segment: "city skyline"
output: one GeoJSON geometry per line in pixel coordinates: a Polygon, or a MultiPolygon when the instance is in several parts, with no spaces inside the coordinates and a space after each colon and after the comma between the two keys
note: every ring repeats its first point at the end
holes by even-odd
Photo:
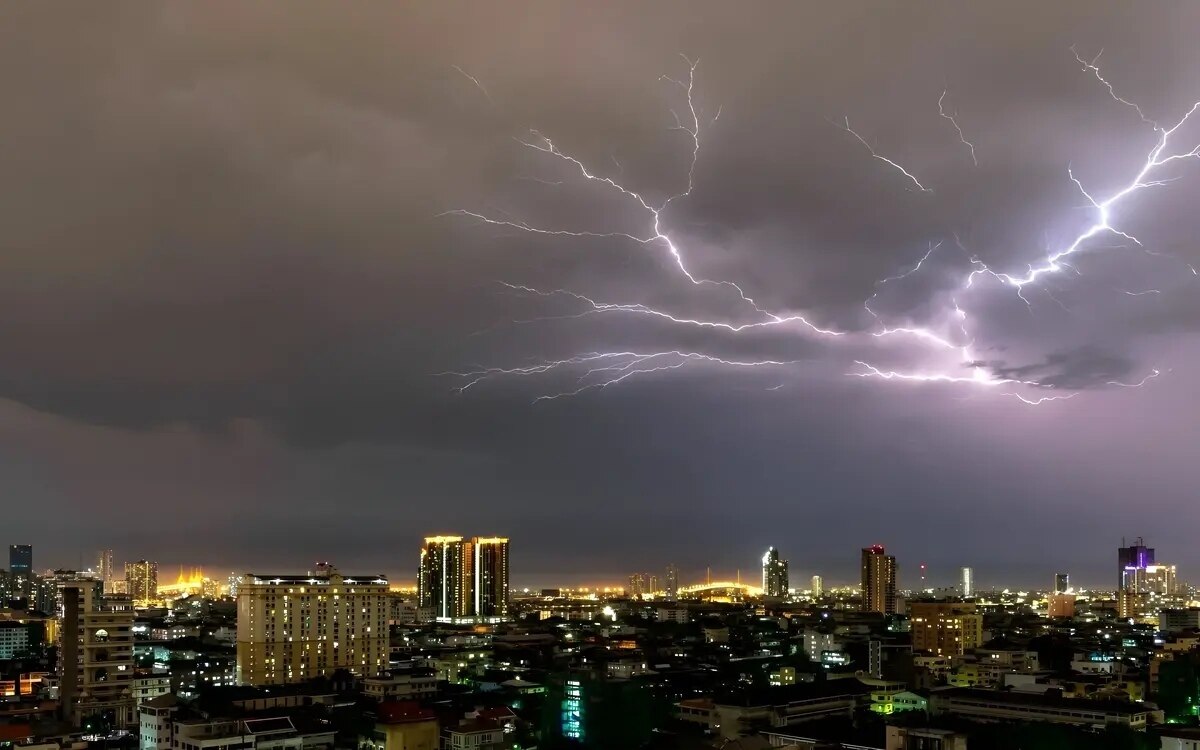
{"type": "Polygon", "coordinates": [[[1136,179],[1161,134],[1199,99],[1198,6],[1097,8],[1085,2],[968,4],[937,1],[917,7],[883,3],[739,7],[726,3],[565,3],[557,13],[518,13],[454,2],[380,5],[352,14],[316,4],[297,9],[205,5],[115,9],[38,4],[0,8],[0,86],[6,91],[5,249],[0,261],[0,399],[0,486],[7,543],[33,543],[37,568],[91,566],[102,548],[121,558],[221,570],[297,570],[318,559],[411,580],[411,556],[423,534],[470,527],[514,539],[513,584],[611,580],[675,563],[691,579],[704,569],[757,578],[762,549],[777,546],[798,583],[820,574],[828,587],[855,581],[856,550],[879,542],[899,559],[899,586],[912,587],[918,563],[943,587],[969,566],[977,584],[1046,585],[1060,571],[1079,586],[1113,586],[1111,551],[1122,536],[1143,536],[1186,578],[1200,579],[1200,549],[1191,543],[1200,351],[1200,253],[1194,241],[1200,115],[1172,133],[1171,161],[1136,179]]]}
{"type": "MultiPolygon", "coordinates": [[[[946,595],[962,592],[965,571],[969,571],[971,590],[982,592],[999,591],[1005,589],[1056,592],[1064,575],[1072,591],[1117,591],[1117,587],[1105,582],[1103,574],[1092,576],[1047,569],[1034,578],[1015,577],[1008,566],[981,566],[988,573],[982,580],[976,576],[976,565],[956,565],[944,568],[920,568],[922,562],[896,555],[897,591],[931,591],[946,595]]],[[[710,580],[740,581],[751,584],[759,580],[766,568],[766,555],[746,566],[716,567],[711,565],[683,566],[674,563],[650,564],[645,571],[621,570],[584,572],[576,574],[515,569],[511,577],[512,590],[562,586],[619,589],[629,587],[631,578],[640,576],[665,586],[671,569],[677,570],[680,586],[688,586],[710,580]]],[[[793,575],[789,590],[801,591],[809,587],[811,578],[820,578],[825,589],[861,588],[862,560],[854,554],[826,569],[811,566],[791,568],[786,549],[769,546],[768,555],[774,554],[784,564],[784,576],[793,575]],[[846,566],[851,557],[858,565],[846,566]]],[[[167,585],[198,580],[199,575],[217,582],[257,570],[266,570],[272,566],[253,565],[230,568],[223,564],[207,565],[149,560],[148,564],[164,572],[160,583],[167,585]]],[[[408,567],[398,564],[395,568],[373,571],[387,577],[394,586],[417,590],[420,578],[408,567]]],[[[56,569],[90,571],[102,580],[100,567],[94,563],[80,566],[34,566],[34,574],[40,574],[56,569]]],[[[318,569],[327,564],[341,565],[337,556],[321,560],[285,562],[288,570],[299,568],[318,569]]],[[[130,566],[148,562],[143,559],[124,561],[111,548],[97,551],[122,563],[124,572],[118,579],[124,585],[130,566]]],[[[1187,568],[1177,572],[1178,566],[1171,564],[1171,576],[1182,584],[1191,581],[1187,568]]],[[[1096,549],[1095,558],[1106,557],[1111,576],[1114,547],[1096,549]]],[[[1122,571],[1130,548],[1117,547],[1116,567],[1122,571]]],[[[423,541],[460,539],[470,543],[479,538],[425,536],[423,541]]],[[[507,567],[507,538],[495,540],[504,543],[507,567]]],[[[1142,537],[1127,537],[1141,544],[1142,537]]],[[[420,537],[413,548],[422,547],[420,537]]],[[[1119,541],[1123,546],[1128,538],[1122,537],[1119,541]]]]}

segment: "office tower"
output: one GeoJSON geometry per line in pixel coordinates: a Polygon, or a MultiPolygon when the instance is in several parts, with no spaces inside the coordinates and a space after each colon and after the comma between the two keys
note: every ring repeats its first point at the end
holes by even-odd
{"type": "Polygon", "coordinates": [[[332,566],[324,564],[314,571],[301,575],[267,575],[245,574],[239,582],[237,601],[237,679],[240,685],[266,685],[295,683],[330,674],[339,669],[346,669],[361,677],[374,677],[387,667],[389,658],[388,629],[388,581],[380,575],[356,576],[342,575],[332,566]]]}
{"type": "Polygon", "coordinates": [[[1055,573],[1054,594],[1066,594],[1070,589],[1070,582],[1068,573],[1055,573]]]}
{"type": "Polygon", "coordinates": [[[127,593],[137,606],[144,606],[148,603],[158,599],[158,570],[156,562],[144,560],[133,562],[125,564],[125,577],[127,585],[127,593]]]}
{"type": "Polygon", "coordinates": [[[1143,593],[1145,569],[1155,564],[1155,550],[1144,545],[1143,539],[1138,537],[1133,545],[1120,547],[1118,551],[1118,564],[1119,568],[1118,591],[1131,591],[1135,593],[1143,593]]]}
{"type": "Polygon", "coordinates": [[[496,622],[507,618],[509,610],[509,539],[499,537],[476,537],[466,541],[460,536],[426,537],[421,551],[418,575],[418,606],[436,620],[451,622],[496,622]]]}
{"type": "Polygon", "coordinates": [[[500,537],[478,537],[473,540],[475,559],[473,567],[475,575],[473,616],[479,621],[489,621],[507,619],[509,611],[509,562],[508,557],[509,539],[500,537]]]}
{"type": "Polygon", "coordinates": [[[789,583],[788,576],[788,562],[781,558],[777,548],[769,547],[762,559],[762,585],[763,595],[768,597],[785,598],[788,594],[789,583]]]}
{"type": "Polygon", "coordinates": [[[677,567],[673,564],[668,564],[665,577],[665,588],[666,600],[670,602],[674,602],[678,600],[679,583],[679,572],[677,567]]]}
{"type": "Polygon", "coordinates": [[[896,614],[896,578],[897,568],[894,556],[887,555],[883,545],[875,545],[861,550],[861,564],[862,610],[884,614],[896,614]]]}
{"type": "Polygon", "coordinates": [[[969,567],[962,567],[960,570],[960,582],[959,587],[960,593],[963,598],[970,598],[974,596],[974,592],[973,569],[969,567]]]}
{"type": "Polygon", "coordinates": [[[106,594],[113,593],[112,588],[112,584],[116,578],[113,563],[113,551],[109,549],[99,551],[97,569],[106,594]]]}
{"type": "Polygon", "coordinates": [[[982,615],[977,613],[975,603],[951,602],[910,602],[909,609],[913,652],[925,651],[940,656],[959,656],[982,645],[982,615]]]}
{"type": "Polygon", "coordinates": [[[33,551],[31,545],[23,544],[17,544],[9,546],[9,572],[17,576],[21,576],[27,578],[32,575],[33,567],[33,551]]]}
{"type": "Polygon", "coordinates": [[[61,582],[62,607],[58,672],[64,716],[76,726],[91,724],[90,729],[133,727],[136,723],[136,709],[132,695],[133,669],[134,665],[132,628],[134,617],[132,602],[126,597],[105,597],[100,592],[99,581],[82,580],[61,582]]]}
{"type": "Polygon", "coordinates": [[[819,597],[823,596],[823,578],[817,574],[811,577],[811,591],[813,597],[819,597]]]}

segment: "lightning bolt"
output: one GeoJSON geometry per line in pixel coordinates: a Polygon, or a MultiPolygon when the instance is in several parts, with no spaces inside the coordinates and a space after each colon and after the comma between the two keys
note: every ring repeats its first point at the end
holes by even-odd
{"type": "Polygon", "coordinates": [[[960,142],[967,146],[974,166],[978,167],[978,163],[974,145],[966,140],[965,136],[957,121],[957,111],[953,114],[947,113],[944,108],[944,101],[949,90],[944,90],[939,98],[938,103],[939,115],[945,119],[949,120],[953,126],[959,138],[960,142]]]}
{"type": "Polygon", "coordinates": [[[476,77],[468,73],[457,65],[452,65],[451,67],[476,86],[488,101],[489,103],[494,105],[494,102],[486,88],[476,77]]]}
{"type": "Polygon", "coordinates": [[[932,190],[927,188],[910,172],[902,166],[894,161],[876,152],[874,148],[860,135],[850,127],[848,116],[845,116],[844,125],[838,125],[852,135],[867,149],[871,156],[889,165],[909,179],[921,192],[932,192],[932,190]]]}
{"type": "MultiPolygon", "coordinates": [[[[626,241],[665,252],[670,267],[693,286],[735,293],[751,320],[683,315],[638,302],[601,301],[581,292],[561,288],[544,290],[520,284],[500,283],[510,291],[546,298],[562,298],[583,308],[572,314],[534,320],[570,318],[614,314],[655,319],[672,326],[702,328],[733,336],[757,329],[781,329],[834,340],[865,340],[898,337],[958,353],[960,370],[892,370],[858,359],[849,375],[866,379],[967,385],[987,388],[1030,405],[1074,398],[1079,392],[1031,397],[1010,389],[1053,390],[1051,383],[997,376],[971,352],[975,342],[968,328],[968,316],[957,296],[971,293],[982,276],[1010,288],[1033,311],[1023,288],[1063,269],[1081,273],[1067,258],[1086,249],[1101,249],[1089,241],[1100,235],[1113,235],[1141,247],[1140,239],[1112,225],[1112,212],[1134,192],[1166,186],[1178,178],[1159,176],[1159,170],[1167,165],[1200,157],[1200,145],[1176,149],[1173,138],[1200,106],[1196,101],[1174,125],[1165,129],[1145,116],[1139,106],[1118,96],[1096,66],[1097,58],[1087,63],[1072,49],[1078,62],[1106,86],[1112,99],[1135,110],[1158,136],[1143,162],[1127,182],[1102,200],[1090,194],[1068,164],[1067,175],[1095,213],[1095,219],[1070,242],[1030,265],[1024,274],[1000,272],[966,251],[956,233],[953,238],[971,266],[947,312],[949,334],[927,326],[886,324],[871,306],[883,287],[921,272],[943,243],[931,243],[925,253],[912,267],[875,281],[873,293],[862,305],[879,324],[873,331],[844,331],[821,325],[805,314],[769,310],[757,303],[737,281],[706,278],[692,268],[681,245],[666,227],[665,214],[672,204],[692,195],[702,142],[702,119],[694,101],[698,62],[682,56],[687,66],[687,78],[659,77],[679,90],[686,108],[674,111],[672,130],[684,134],[688,155],[685,184],[657,204],[619,177],[625,171],[611,154],[619,176],[603,175],[538,131],[516,142],[565,166],[577,179],[624,199],[644,219],[644,232],[535,225],[513,216],[498,217],[459,207],[441,214],[471,218],[479,223],[555,238],[599,238],[626,241]]],[[[796,366],[801,361],[729,359],[703,352],[673,349],[649,352],[625,351],[595,352],[518,367],[488,367],[452,374],[463,380],[459,393],[489,379],[582,371],[574,388],[538,397],[536,401],[560,399],[622,383],[627,379],[697,365],[744,368],[796,366]]],[[[920,191],[932,193],[906,168],[876,151],[846,120],[840,127],[855,137],[873,157],[899,172],[920,191]]],[[[938,100],[939,116],[950,121],[977,166],[975,150],[946,106],[946,89],[938,100]]],[[[1141,387],[1160,374],[1155,370],[1137,383],[1108,382],[1115,387],[1141,387]]],[[[1041,289],[1065,311],[1070,312],[1048,288],[1041,289]]],[[[1160,291],[1121,291],[1133,297],[1160,291]]]]}

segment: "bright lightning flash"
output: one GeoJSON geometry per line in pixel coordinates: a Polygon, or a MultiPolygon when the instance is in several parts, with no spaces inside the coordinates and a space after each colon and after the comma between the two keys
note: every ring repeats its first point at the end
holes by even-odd
{"type": "MultiPolygon", "coordinates": [[[[644,233],[535,225],[510,217],[500,218],[461,208],[445,212],[531,234],[563,238],[604,238],[627,241],[664,251],[676,273],[694,286],[733,294],[755,319],[750,321],[680,315],[639,303],[599,301],[587,295],[566,289],[542,290],[519,284],[501,283],[510,290],[546,298],[558,297],[583,305],[583,310],[565,318],[607,314],[649,317],[673,326],[707,328],[732,336],[754,329],[779,328],[818,338],[851,339],[899,337],[944,350],[957,350],[960,360],[957,371],[898,372],[857,359],[852,376],[892,381],[957,384],[992,389],[1031,405],[1073,398],[1079,393],[1029,397],[1011,389],[1043,392],[1052,386],[1033,380],[1019,380],[996,376],[972,355],[973,338],[967,328],[967,314],[954,296],[943,317],[952,329],[952,336],[923,326],[888,326],[871,306],[885,285],[901,281],[921,271],[942,244],[931,242],[927,251],[910,269],[879,280],[863,308],[880,324],[876,330],[858,333],[837,330],[814,322],[810,316],[764,309],[736,281],[704,278],[692,269],[679,243],[666,227],[665,214],[673,203],[692,195],[701,148],[702,122],[694,97],[698,62],[686,59],[687,79],[660,77],[679,90],[686,106],[681,117],[675,110],[672,130],[682,133],[689,147],[686,185],[657,204],[618,178],[597,172],[537,131],[518,143],[564,164],[583,182],[623,198],[644,218],[644,233]]],[[[1033,264],[1022,275],[995,271],[976,256],[969,256],[970,268],[958,295],[969,295],[982,275],[1011,288],[1029,306],[1022,289],[1064,269],[1081,273],[1065,259],[1089,249],[1100,250],[1090,240],[1103,235],[1116,236],[1140,246],[1140,240],[1113,225],[1112,213],[1135,192],[1173,182],[1157,176],[1164,166],[1200,157],[1200,144],[1178,149],[1172,141],[1200,106],[1197,100],[1174,125],[1164,128],[1146,116],[1139,106],[1119,96],[1097,67],[1098,57],[1088,62],[1071,49],[1084,70],[1093,74],[1116,102],[1133,109],[1157,136],[1144,161],[1124,185],[1101,200],[1091,195],[1068,167],[1068,178],[1076,185],[1096,215],[1092,223],[1067,244],[1033,264]]],[[[450,374],[464,379],[460,393],[488,379],[584,370],[574,388],[538,397],[537,401],[563,398],[618,384],[632,377],[680,369],[691,364],[736,368],[775,368],[799,365],[799,361],[729,359],[698,351],[669,350],[652,352],[593,352],[522,367],[492,367],[450,374]]],[[[872,156],[901,174],[922,193],[933,193],[911,171],[877,152],[846,120],[839,126],[860,142],[872,156]]],[[[977,167],[975,146],[967,140],[957,120],[958,113],[946,111],[946,90],[938,100],[938,115],[950,122],[977,167]]],[[[1113,387],[1140,388],[1161,374],[1157,369],[1136,383],[1108,382],[1113,387]]],[[[1135,296],[1159,291],[1121,292],[1135,296]]],[[[477,80],[458,69],[485,92],[477,80]]],[[[716,122],[720,109],[707,123],[716,122]]]]}

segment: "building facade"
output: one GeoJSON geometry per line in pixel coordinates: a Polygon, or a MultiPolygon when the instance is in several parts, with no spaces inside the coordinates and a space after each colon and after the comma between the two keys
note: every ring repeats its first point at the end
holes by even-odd
{"type": "Polygon", "coordinates": [[[436,536],[426,538],[421,550],[418,574],[418,607],[434,619],[446,622],[499,622],[509,617],[509,539],[501,537],[476,537],[468,540],[460,536],[436,536]]]}
{"type": "Polygon", "coordinates": [[[983,616],[977,613],[975,604],[967,602],[917,602],[909,602],[909,610],[913,650],[927,652],[940,656],[959,656],[980,646],[983,640],[983,616]]]}
{"type": "Polygon", "coordinates": [[[103,596],[92,582],[65,582],[61,588],[62,616],[58,672],[64,716],[76,726],[98,728],[131,728],[137,723],[133,693],[134,660],[132,627],[134,618],[133,604],[127,597],[103,596]]]}
{"type": "Polygon", "coordinates": [[[158,599],[158,567],[156,562],[144,560],[125,563],[126,592],[137,605],[142,606],[158,599]]]}
{"type": "Polygon", "coordinates": [[[303,575],[267,575],[245,574],[238,584],[237,611],[237,680],[242,685],[288,684],[328,675],[341,667],[363,677],[375,676],[388,667],[388,582],[383,576],[344,576],[331,566],[323,566],[316,571],[303,575]]]}
{"type": "Polygon", "coordinates": [[[762,588],[764,596],[782,598],[788,595],[789,585],[788,562],[781,558],[778,549],[769,546],[762,559],[762,588]]]}
{"type": "Polygon", "coordinates": [[[861,550],[861,564],[862,610],[890,615],[896,613],[896,578],[897,568],[894,556],[887,555],[883,545],[875,545],[861,550]]]}

